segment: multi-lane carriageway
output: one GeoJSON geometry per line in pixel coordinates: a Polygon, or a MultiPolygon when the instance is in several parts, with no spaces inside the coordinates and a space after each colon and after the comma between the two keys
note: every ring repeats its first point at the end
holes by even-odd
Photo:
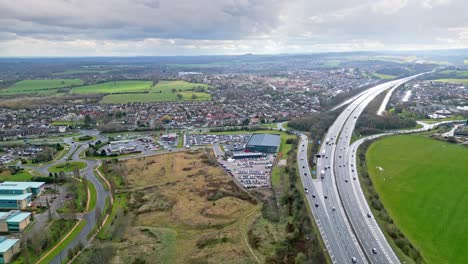
{"type": "Polygon", "coordinates": [[[306,191],[307,200],[327,250],[333,263],[401,263],[390,246],[378,225],[365,199],[355,172],[356,164],[356,158],[350,149],[351,137],[358,118],[369,103],[379,94],[386,90],[404,83],[419,76],[419,74],[413,76],[381,84],[371,88],[354,97],[348,106],[338,117],[328,131],[319,152],[321,157],[317,159],[317,179],[312,179],[307,159],[307,151],[308,139],[306,135],[301,135],[301,142],[299,146],[298,161],[302,183],[306,191]]]}

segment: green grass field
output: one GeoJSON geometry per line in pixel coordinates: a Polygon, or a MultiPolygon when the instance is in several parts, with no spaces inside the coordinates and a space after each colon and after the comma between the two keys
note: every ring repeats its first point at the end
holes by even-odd
{"type": "Polygon", "coordinates": [[[52,79],[50,80],[26,80],[20,81],[11,86],[6,89],[0,90],[0,94],[34,94],[38,93],[47,94],[52,94],[56,93],[59,88],[74,86],[82,85],[83,81],[79,79],[52,79]]]}
{"type": "Polygon", "coordinates": [[[114,81],[97,84],[85,86],[77,87],[73,88],[71,92],[74,93],[89,93],[87,94],[96,93],[103,93],[107,94],[118,93],[141,92],[146,92],[150,90],[152,85],[151,81],[114,81]]]}
{"type": "Polygon", "coordinates": [[[154,93],[160,93],[158,92],[167,93],[171,93],[171,89],[175,89],[178,91],[182,91],[191,90],[196,87],[202,87],[206,89],[210,86],[205,84],[193,83],[188,82],[180,80],[176,81],[166,81],[162,80],[164,81],[159,81],[156,86],[152,88],[151,92],[154,93]]]}
{"type": "Polygon", "coordinates": [[[456,83],[458,83],[468,85],[468,76],[467,79],[457,79],[453,78],[447,79],[437,79],[433,81],[441,82],[456,83]]]}
{"type": "Polygon", "coordinates": [[[393,75],[391,75],[376,73],[374,73],[371,75],[377,78],[385,80],[393,79],[397,76],[393,75]]]}
{"type": "Polygon", "coordinates": [[[210,100],[212,96],[208,93],[204,92],[194,92],[190,90],[198,87],[202,87],[206,90],[209,86],[205,84],[190,83],[185,81],[159,81],[157,85],[150,90],[149,93],[116,94],[106,95],[99,103],[110,104],[120,104],[132,102],[142,102],[146,103],[151,102],[178,101],[189,101],[193,100],[202,101],[210,100]],[[181,94],[183,98],[179,98],[177,94],[181,94]],[[195,98],[191,97],[195,94],[195,98]]]}
{"type": "Polygon", "coordinates": [[[468,183],[467,179],[468,163],[468,148],[435,140],[421,136],[405,136],[387,137],[372,144],[368,150],[366,156],[369,173],[382,202],[395,223],[420,251],[427,263],[468,263],[468,228],[466,220],[468,219],[468,183]]]}
{"type": "Polygon", "coordinates": [[[7,171],[0,173],[0,180],[1,182],[6,181],[31,181],[32,175],[28,171],[24,170],[12,175],[11,175],[9,171],[7,171]]]}
{"type": "Polygon", "coordinates": [[[455,77],[458,78],[468,78],[468,71],[464,71],[450,70],[443,70],[445,71],[441,71],[440,74],[453,75],[457,76],[455,77]]]}
{"type": "Polygon", "coordinates": [[[86,167],[86,163],[82,162],[70,161],[72,162],[69,162],[57,164],[49,168],[49,172],[56,173],[54,172],[58,173],[62,171],[67,172],[72,172],[77,169],[81,170],[82,169],[86,167]]]}
{"type": "Polygon", "coordinates": [[[268,123],[266,124],[261,124],[262,127],[269,128],[275,128],[276,130],[278,123],[268,123]]]}

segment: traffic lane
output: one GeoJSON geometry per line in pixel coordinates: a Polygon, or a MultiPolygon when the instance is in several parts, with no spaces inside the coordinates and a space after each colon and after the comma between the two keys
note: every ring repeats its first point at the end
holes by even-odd
{"type": "MultiPolygon", "coordinates": [[[[335,123],[338,127],[342,127],[343,121],[344,120],[346,120],[346,117],[349,117],[349,114],[345,112],[344,112],[345,114],[340,115],[340,116],[335,123]]],[[[355,104],[354,104],[349,107],[354,107],[357,105],[355,104]]],[[[331,131],[335,131],[334,128],[335,127],[332,127],[331,131]]],[[[335,148],[332,148],[332,154],[335,150],[335,148]]],[[[333,166],[334,168],[336,167],[334,166],[333,166]]],[[[331,177],[332,179],[334,178],[332,177],[331,177]]],[[[332,172],[331,174],[333,174],[332,172]]]]}
{"type": "MultiPolygon", "coordinates": [[[[357,202],[355,204],[356,199],[352,196],[350,190],[346,187],[350,186],[351,177],[347,174],[346,167],[347,169],[346,162],[347,163],[344,149],[346,148],[346,144],[339,144],[340,148],[339,155],[342,160],[336,162],[342,162],[339,166],[337,172],[337,177],[340,178],[338,182],[341,193],[345,207],[348,208],[347,213],[350,219],[353,224],[355,232],[358,237],[361,244],[368,257],[372,263],[385,263],[386,259],[379,255],[374,254],[373,248],[379,248],[378,238],[373,235],[370,227],[365,225],[364,221],[362,221],[362,214],[353,208],[358,208],[357,202]]],[[[338,142],[344,142],[343,138],[342,136],[338,142]]]]}
{"type": "MultiPolygon", "coordinates": [[[[302,164],[306,169],[300,168],[300,172],[301,178],[303,182],[307,187],[309,191],[309,195],[306,195],[309,205],[314,216],[315,216],[316,222],[322,237],[333,263],[346,263],[346,256],[338,243],[338,239],[333,231],[329,221],[327,212],[324,209],[324,205],[316,207],[315,205],[317,197],[313,199],[312,194],[317,193],[311,177],[305,176],[305,171],[311,171],[305,158],[302,164]]],[[[307,137],[302,136],[303,141],[303,145],[307,146],[307,137]]],[[[307,147],[304,147],[304,152],[307,153],[307,147]]]]}
{"type": "MultiPolygon", "coordinates": [[[[321,180],[326,182],[322,187],[325,189],[323,191],[324,197],[327,196],[326,201],[324,204],[327,213],[331,218],[331,222],[333,230],[337,231],[337,236],[340,240],[340,247],[343,248],[347,256],[343,259],[348,262],[354,257],[362,263],[366,263],[363,254],[359,250],[359,246],[356,239],[352,233],[352,231],[349,225],[344,217],[344,212],[340,202],[335,188],[333,183],[326,184],[327,181],[333,181],[332,170],[328,170],[323,180],[321,180]]],[[[334,148],[334,144],[328,148],[324,149],[327,156],[330,151],[330,147],[332,150],[334,148]]],[[[333,165],[333,162],[330,158],[330,165],[333,165]]],[[[323,161],[323,157],[319,159],[323,161]]],[[[319,170],[320,169],[320,165],[318,165],[319,170]]]]}
{"type": "MultiPolygon", "coordinates": [[[[375,261],[380,261],[392,263],[394,262],[388,254],[388,248],[385,247],[385,243],[382,243],[382,239],[376,231],[376,226],[372,224],[367,216],[369,210],[362,206],[362,202],[359,198],[355,193],[356,191],[353,187],[355,182],[359,180],[352,180],[342,188],[349,188],[348,197],[353,195],[356,197],[350,197],[349,199],[351,207],[355,208],[359,208],[359,210],[352,210],[351,214],[354,214],[354,219],[359,221],[359,225],[363,226],[362,230],[366,230],[365,227],[366,227],[371,231],[359,235],[362,236],[367,236],[368,239],[363,241],[375,241],[375,243],[367,243],[367,248],[368,254],[374,255],[377,257],[370,257],[378,259],[375,261]],[[378,253],[377,255],[371,250],[374,248],[379,249],[382,254],[378,253]]],[[[358,178],[351,174],[350,178],[356,179],[358,178]]],[[[344,173],[346,169],[345,167],[344,173]]]]}
{"type": "MultiPolygon", "coordinates": [[[[368,241],[372,241],[371,237],[365,234],[363,235],[361,231],[366,230],[366,226],[362,222],[356,221],[356,215],[354,210],[346,210],[346,217],[352,222],[353,231],[359,239],[360,246],[361,246],[363,251],[368,251],[365,249],[372,245],[368,241]]],[[[347,208],[354,207],[352,203],[353,199],[349,195],[349,193],[342,187],[350,182],[345,175],[343,178],[343,166],[339,165],[336,175],[337,177],[337,184],[340,191],[340,196],[344,206],[347,208]]],[[[342,159],[336,162],[341,164],[342,159]]],[[[371,263],[377,263],[373,261],[371,257],[371,263]]]]}
{"type": "MultiPolygon", "coordinates": [[[[346,115],[342,114],[335,122],[332,126],[330,130],[332,131],[332,132],[336,130],[336,131],[340,131],[339,130],[334,128],[334,126],[338,127],[342,124],[345,119],[346,121],[346,115]]],[[[351,107],[356,107],[356,104],[352,104],[351,107]]],[[[329,177],[332,179],[333,179],[333,177],[329,177]]]]}
{"type": "MultiPolygon", "coordinates": [[[[327,192],[332,193],[334,191],[324,191],[324,194],[328,197],[324,201],[324,198],[319,196],[323,202],[325,201],[323,205],[328,210],[324,211],[332,218],[333,225],[332,225],[334,229],[339,229],[336,233],[342,243],[335,245],[341,247],[339,248],[344,248],[345,255],[342,259],[343,262],[350,262],[354,256],[358,260],[360,260],[359,263],[366,263],[365,259],[360,259],[361,253],[357,252],[356,247],[350,247],[356,242],[354,237],[350,243],[349,239],[350,239],[349,233],[350,231],[348,226],[342,221],[344,217],[340,213],[340,209],[336,210],[336,206],[337,207],[341,206],[339,202],[338,204],[332,195],[331,197],[327,192]],[[335,210],[332,208],[335,207],[335,210]]],[[[329,176],[325,176],[325,179],[329,179],[329,176]]]]}
{"type": "MultiPolygon", "coordinates": [[[[372,225],[368,224],[369,232],[359,232],[359,236],[364,238],[363,240],[372,239],[370,235],[374,236],[374,242],[373,246],[376,248],[380,247],[383,253],[378,256],[373,256],[375,255],[372,249],[374,247],[366,249],[367,253],[372,260],[379,261],[386,261],[393,262],[386,249],[382,244],[380,240],[377,235],[373,231],[372,225]]],[[[341,137],[339,140],[340,144],[343,148],[350,143],[350,139],[341,137]]],[[[348,119],[345,126],[354,128],[356,121],[353,119],[348,119]]],[[[359,116],[365,107],[359,107],[351,114],[359,116]]],[[[357,225],[362,224],[363,221],[359,221],[358,215],[356,219],[351,219],[351,221],[358,221],[357,225]]],[[[369,100],[364,101],[364,103],[369,102],[373,99],[371,95],[369,100]]],[[[359,206],[351,202],[349,206],[359,206]]],[[[342,175],[346,175],[346,171],[341,171],[342,175]]],[[[350,210],[350,214],[353,214],[354,210],[350,210]]],[[[351,201],[357,201],[351,197],[351,201]]],[[[341,153],[343,155],[347,155],[344,157],[348,157],[348,155],[341,153]]],[[[342,187],[345,188],[347,187],[342,187]]]]}
{"type": "MultiPolygon", "coordinates": [[[[386,263],[386,259],[381,257],[381,255],[377,255],[373,254],[372,249],[381,247],[375,242],[375,238],[372,233],[373,232],[368,232],[369,228],[363,217],[361,210],[348,210],[347,213],[352,223],[357,236],[361,239],[359,239],[364,251],[370,256],[368,256],[372,263],[386,263]]],[[[358,204],[354,202],[356,201],[349,190],[347,192],[347,186],[351,186],[350,180],[347,182],[341,179],[339,180],[340,189],[344,190],[342,193],[343,201],[348,208],[359,208],[358,204]]]]}

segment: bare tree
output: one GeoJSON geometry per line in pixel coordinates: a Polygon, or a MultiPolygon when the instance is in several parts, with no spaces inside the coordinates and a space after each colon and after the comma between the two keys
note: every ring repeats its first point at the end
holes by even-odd
{"type": "Polygon", "coordinates": [[[46,196],[46,205],[48,209],[48,221],[51,221],[52,219],[52,215],[50,206],[48,198],[48,196],[46,196]]]}
{"type": "Polygon", "coordinates": [[[98,228],[98,231],[101,230],[103,220],[102,211],[101,213],[101,208],[98,206],[96,206],[95,212],[95,216],[96,224],[98,228]]]}

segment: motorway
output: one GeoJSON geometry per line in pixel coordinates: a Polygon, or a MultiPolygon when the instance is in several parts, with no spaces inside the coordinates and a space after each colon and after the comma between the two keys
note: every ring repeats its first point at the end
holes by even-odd
{"type": "Polygon", "coordinates": [[[320,158],[317,158],[317,179],[312,179],[307,159],[307,150],[308,138],[302,134],[298,155],[299,168],[303,185],[306,190],[306,196],[311,210],[331,259],[333,263],[401,263],[388,243],[375,220],[363,196],[359,183],[355,174],[355,155],[350,149],[351,138],[357,119],[371,101],[379,94],[386,90],[404,83],[420,75],[409,77],[384,83],[371,88],[355,96],[352,101],[338,117],[328,131],[319,152],[320,158]]]}

